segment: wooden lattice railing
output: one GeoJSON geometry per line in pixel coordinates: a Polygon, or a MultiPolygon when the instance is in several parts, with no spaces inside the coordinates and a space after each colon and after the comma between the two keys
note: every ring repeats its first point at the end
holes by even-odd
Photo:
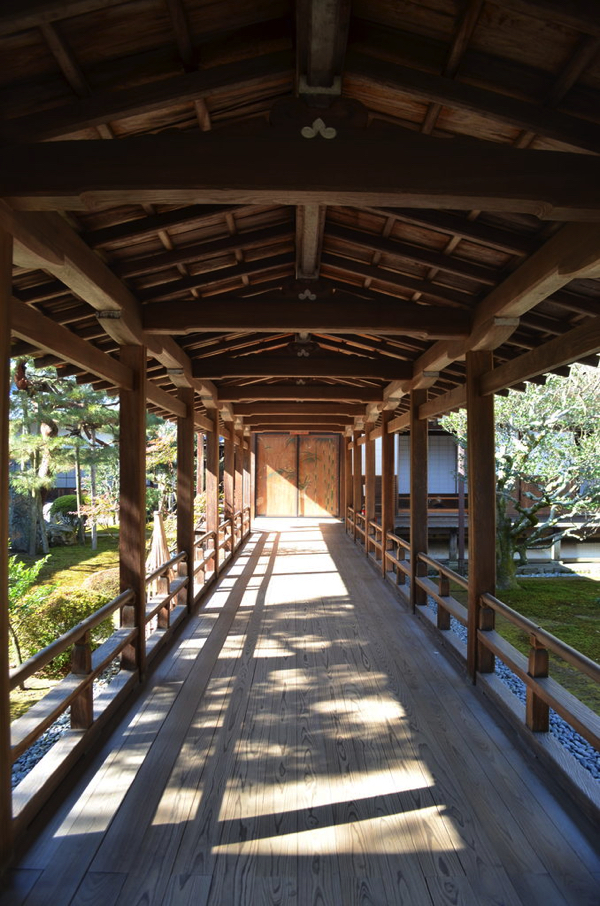
{"type": "MultiPolygon", "coordinates": [[[[10,672],[10,691],[15,689],[37,674],[59,655],[71,649],[71,670],[49,692],[11,725],[11,751],[13,763],[23,755],[61,715],[70,708],[70,731],[55,746],[47,767],[43,768],[44,759],[15,789],[13,796],[13,812],[17,833],[28,823],[64,777],[70,766],[90,745],[110,717],[140,679],[135,659],[139,634],[139,626],[123,626],[115,630],[105,642],[92,652],[91,631],[101,623],[135,603],[135,593],[129,588],[10,672]],[[109,665],[115,662],[121,658],[116,674],[100,695],[94,699],[93,683],[109,665]],[[132,658],[123,656],[124,651],[133,652],[132,658]]],[[[189,612],[191,602],[196,605],[250,532],[250,508],[246,507],[220,523],[216,531],[197,533],[193,551],[193,564],[189,564],[186,552],[177,553],[146,576],[146,600],[143,633],[146,662],[150,662],[172,635],[174,629],[189,612]]]]}
{"type": "MultiPolygon", "coordinates": [[[[600,752],[600,717],[549,675],[549,652],[554,653],[577,671],[600,685],[600,666],[550,633],[515,611],[493,595],[488,593],[479,596],[477,642],[480,654],[480,677],[483,682],[487,674],[494,671],[494,658],[498,658],[524,683],[526,700],[522,720],[528,728],[538,734],[548,732],[550,708],[554,709],[568,724],[600,752]],[[493,616],[495,612],[530,636],[530,648],[527,657],[495,630],[493,616]]],[[[437,606],[435,618],[430,608],[421,606],[415,610],[449,639],[450,646],[466,665],[465,644],[459,641],[453,630],[452,619],[468,629],[468,609],[451,594],[451,584],[468,592],[469,580],[426,553],[418,553],[415,568],[415,582],[437,606]]],[[[410,602],[407,580],[411,579],[410,543],[393,532],[387,532],[385,550],[383,549],[381,524],[374,520],[368,521],[368,532],[364,529],[366,518],[349,507],[347,521],[347,532],[356,527],[355,538],[372,560],[385,559],[385,576],[396,585],[405,604],[410,602]]]]}

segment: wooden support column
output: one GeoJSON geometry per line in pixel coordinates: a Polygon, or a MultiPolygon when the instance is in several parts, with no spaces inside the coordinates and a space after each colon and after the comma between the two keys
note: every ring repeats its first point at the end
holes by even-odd
{"type": "MultiPolygon", "coordinates": [[[[234,496],[234,512],[240,512],[243,508],[243,436],[238,434],[237,439],[239,443],[234,443],[234,464],[235,468],[234,475],[234,486],[233,490],[234,496]]],[[[234,546],[242,538],[243,534],[242,519],[235,522],[233,528],[234,534],[239,528],[239,539],[234,539],[234,546]]]]}
{"type": "Polygon", "coordinates": [[[142,346],[122,346],[120,358],[123,365],[130,369],[133,377],[133,386],[131,390],[121,390],[120,399],[120,521],[119,544],[121,590],[132,589],[135,596],[135,602],[122,608],[122,626],[136,626],[138,630],[137,639],[123,650],[121,658],[122,668],[139,671],[140,677],[144,675],[146,662],[145,625],[146,589],[145,580],[146,474],[146,349],[142,346]]]}
{"type": "Polygon", "coordinates": [[[257,435],[253,433],[250,438],[250,512],[251,524],[254,520],[256,515],[256,455],[257,435]]]}
{"type": "Polygon", "coordinates": [[[385,578],[387,570],[385,552],[389,549],[386,539],[387,533],[394,528],[396,505],[396,484],[394,458],[394,444],[395,434],[387,432],[387,426],[393,416],[393,412],[384,410],[382,414],[382,464],[381,497],[382,553],[382,572],[385,578]]]}
{"type": "MultiPolygon", "coordinates": [[[[219,499],[219,428],[218,413],[214,410],[208,410],[207,416],[214,419],[214,429],[206,433],[206,531],[218,533],[219,517],[218,509],[219,499]]],[[[215,556],[214,571],[218,573],[218,552],[215,556]]],[[[215,533],[215,550],[219,542],[215,533]]]]}
{"type": "Polygon", "coordinates": [[[234,489],[234,506],[236,512],[243,508],[243,456],[244,452],[243,447],[243,436],[238,436],[238,442],[235,446],[235,466],[234,489]]]}
{"type": "Polygon", "coordinates": [[[365,446],[365,552],[368,556],[370,550],[369,540],[370,536],[370,522],[375,519],[375,440],[371,438],[371,433],[374,425],[370,423],[365,426],[365,435],[366,439],[365,446]]]}
{"type": "MultiPolygon", "coordinates": [[[[186,415],[177,419],[177,552],[187,552],[187,570],[188,582],[187,593],[184,599],[187,604],[188,610],[192,609],[194,598],[193,578],[194,566],[194,446],[194,388],[179,388],[178,397],[186,406],[186,415]]],[[[185,575],[180,568],[179,576],[185,575]]]]}
{"type": "Polygon", "coordinates": [[[353,474],[351,441],[349,437],[343,437],[344,465],[344,504],[343,517],[346,523],[346,531],[347,529],[347,513],[348,507],[353,507],[353,474]]]}
{"type": "Polygon", "coordinates": [[[196,437],[196,494],[203,494],[205,490],[205,455],[204,451],[205,445],[205,436],[204,432],[197,432],[196,437]]]}
{"type": "Polygon", "coordinates": [[[227,519],[232,517],[234,510],[234,492],[235,470],[235,445],[233,427],[232,422],[229,426],[229,436],[224,438],[224,468],[223,479],[224,501],[224,518],[227,519]]]}
{"type": "Polygon", "coordinates": [[[11,857],[13,844],[12,820],[10,712],[8,606],[8,546],[9,462],[9,404],[10,374],[9,365],[11,342],[10,320],[12,277],[12,236],[0,230],[0,435],[0,870],[6,867],[11,857]]]}
{"type": "Polygon", "coordinates": [[[244,439],[243,452],[243,485],[242,506],[243,510],[250,506],[251,464],[251,439],[248,437],[244,439]]]}
{"type": "Polygon", "coordinates": [[[477,629],[492,629],[494,625],[494,611],[480,606],[480,595],[486,592],[495,593],[496,486],[495,457],[494,395],[482,396],[480,392],[480,377],[493,368],[493,353],[486,351],[466,353],[467,389],[467,437],[469,512],[468,554],[469,564],[467,666],[468,672],[474,683],[477,672],[493,672],[495,659],[493,654],[477,643],[477,629]]]}
{"type": "Polygon", "coordinates": [[[416,585],[416,576],[426,575],[426,568],[418,560],[418,553],[427,553],[428,549],[428,424],[427,419],[419,419],[419,406],[427,400],[427,390],[411,390],[410,399],[410,514],[411,576],[411,602],[414,612],[416,605],[426,605],[426,592],[416,585]]]}
{"type": "Polygon", "coordinates": [[[358,535],[356,514],[362,512],[363,498],[363,484],[362,461],[362,447],[358,442],[360,433],[355,431],[353,435],[354,446],[353,451],[353,504],[355,512],[354,529],[354,540],[356,541],[358,535]]]}

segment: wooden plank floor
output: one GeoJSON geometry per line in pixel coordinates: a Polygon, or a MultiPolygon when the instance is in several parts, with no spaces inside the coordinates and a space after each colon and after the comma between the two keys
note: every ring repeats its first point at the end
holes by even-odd
{"type": "Polygon", "coordinates": [[[0,906],[227,906],[291,904],[298,906],[380,906],[384,904],[493,906],[597,906],[600,902],[600,856],[589,827],[576,824],[526,763],[465,682],[437,651],[414,617],[405,611],[335,520],[257,520],[253,537],[183,637],[180,646],[161,663],[146,691],[66,803],[10,876],[0,906]]]}

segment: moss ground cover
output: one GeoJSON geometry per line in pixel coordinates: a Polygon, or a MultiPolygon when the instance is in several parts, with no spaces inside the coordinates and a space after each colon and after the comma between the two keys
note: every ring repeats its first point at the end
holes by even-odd
{"type": "MultiPolygon", "coordinates": [[[[501,592],[498,597],[511,607],[543,628],[596,662],[600,662],[600,581],[588,578],[570,577],[566,578],[519,578],[519,588],[501,592]]],[[[595,711],[600,714],[600,687],[585,675],[578,672],[560,658],[550,654],[550,675],[595,711]]],[[[496,627],[499,633],[526,656],[529,650],[529,640],[527,635],[503,618],[498,617],[496,627]]],[[[452,593],[457,599],[466,604],[466,593],[454,588],[452,593]]]]}

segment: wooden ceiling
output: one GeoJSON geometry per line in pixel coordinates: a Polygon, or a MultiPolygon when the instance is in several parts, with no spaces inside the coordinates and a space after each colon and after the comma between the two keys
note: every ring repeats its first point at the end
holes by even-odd
{"type": "Polygon", "coordinates": [[[494,349],[496,367],[484,381],[490,393],[581,360],[596,364],[600,338],[600,5],[586,0],[298,0],[297,4],[269,0],[4,0],[0,17],[0,224],[15,234],[13,354],[33,354],[110,390],[128,380],[117,358],[120,343],[148,345],[149,405],[163,414],[178,414],[177,386],[195,386],[200,427],[206,407],[252,430],[326,425],[337,431],[377,421],[383,408],[406,412],[410,388],[430,387],[430,415],[464,402],[464,355],[471,349],[494,349]]]}

